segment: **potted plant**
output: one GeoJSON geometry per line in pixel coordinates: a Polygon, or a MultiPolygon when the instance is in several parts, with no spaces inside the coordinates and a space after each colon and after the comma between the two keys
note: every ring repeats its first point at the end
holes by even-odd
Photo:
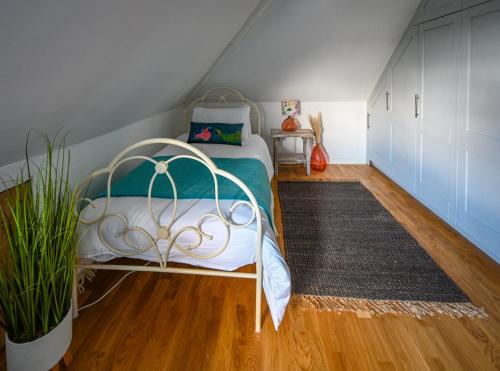
{"type": "Polygon", "coordinates": [[[6,332],[6,349],[7,369],[12,370],[46,370],[58,363],[69,347],[72,337],[72,317],[71,302],[76,261],[78,214],[76,210],[76,196],[70,184],[69,172],[70,158],[63,140],[57,143],[55,137],[52,141],[46,136],[42,136],[45,142],[47,151],[44,162],[36,164],[27,157],[27,170],[30,183],[22,183],[23,175],[21,173],[13,198],[1,212],[1,219],[7,238],[7,251],[0,265],[0,324],[6,332]],[[37,169],[32,175],[31,168],[37,169]]]}

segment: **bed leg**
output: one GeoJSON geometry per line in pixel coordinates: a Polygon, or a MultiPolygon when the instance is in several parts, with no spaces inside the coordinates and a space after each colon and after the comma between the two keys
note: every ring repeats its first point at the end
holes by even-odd
{"type": "Polygon", "coordinates": [[[262,307],[261,309],[262,291],[262,276],[261,269],[257,268],[256,290],[256,305],[255,326],[255,332],[260,334],[261,330],[261,315],[262,307]]]}
{"type": "Polygon", "coordinates": [[[260,334],[261,330],[261,316],[262,308],[261,304],[262,298],[262,274],[263,270],[262,255],[262,245],[263,241],[262,228],[262,218],[257,218],[257,230],[256,253],[256,303],[255,326],[255,332],[260,334]]]}
{"type": "Polygon", "coordinates": [[[73,318],[77,318],[78,316],[78,280],[77,269],[75,269],[73,284],[72,295],[72,312],[73,318]]]}

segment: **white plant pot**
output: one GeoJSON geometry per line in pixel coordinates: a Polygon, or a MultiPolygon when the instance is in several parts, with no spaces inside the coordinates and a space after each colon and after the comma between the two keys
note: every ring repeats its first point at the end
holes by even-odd
{"type": "Polygon", "coordinates": [[[5,336],[6,358],[8,371],[47,371],[59,362],[69,347],[72,339],[72,309],[71,306],[68,312],[60,324],[55,327],[55,328],[45,335],[33,341],[25,343],[15,343],[9,340],[8,335],[5,336]]]}

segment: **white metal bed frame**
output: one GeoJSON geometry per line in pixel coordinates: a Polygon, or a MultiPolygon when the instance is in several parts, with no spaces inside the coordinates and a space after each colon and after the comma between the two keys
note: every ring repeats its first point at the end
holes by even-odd
{"type": "MultiPolygon", "coordinates": [[[[133,257],[150,250],[154,251],[157,258],[158,266],[146,266],[99,263],[86,264],[81,262],[77,266],[80,271],[89,269],[102,270],[144,271],[152,272],[193,274],[198,275],[254,279],[256,283],[255,332],[261,332],[262,271],[262,215],[258,204],[252,192],[243,182],[232,174],[218,168],[210,158],[193,146],[184,142],[168,138],[155,138],[138,142],[128,147],[121,152],[104,168],[94,172],[82,181],[77,190],[81,201],[88,203],[87,207],[97,207],[92,200],[83,196],[84,191],[92,181],[98,177],[107,175],[107,189],[104,207],[97,217],[86,221],[83,214],[80,220],[81,225],[97,225],[99,237],[104,246],[119,257],[133,257]],[[215,202],[217,213],[207,213],[200,216],[196,225],[185,226],[174,233],[170,230],[176,219],[177,203],[177,190],[174,180],[169,172],[169,164],[181,158],[186,158],[203,164],[210,172],[214,180],[215,202]],[[156,227],[156,235],[151,234],[140,226],[129,226],[126,216],[108,211],[113,200],[110,195],[113,175],[118,167],[131,160],[150,161],[155,167],[155,173],[149,181],[148,196],[148,213],[156,227]],[[231,228],[245,228],[255,220],[256,224],[256,263],[255,273],[234,272],[210,269],[168,267],[168,257],[171,249],[175,248],[184,254],[197,259],[207,259],[220,255],[228,246],[231,228]],[[161,174],[166,175],[173,190],[173,210],[168,222],[164,224],[160,223],[159,217],[155,216],[151,207],[151,193],[156,177],[161,174]],[[238,200],[231,208],[228,215],[224,215],[220,209],[217,174],[233,182],[245,193],[249,201],[238,200]],[[212,240],[213,236],[202,230],[202,223],[209,218],[215,218],[225,225],[226,233],[224,244],[211,254],[203,254],[203,239],[212,240]],[[144,147],[159,144],[181,147],[192,153],[173,156],[165,161],[158,161],[151,157],[130,154],[144,147]],[[114,247],[103,236],[103,222],[109,218],[118,218],[124,226],[121,232],[114,237],[119,238],[127,245],[126,249],[114,247]],[[253,213],[247,223],[237,224],[233,222],[231,215],[237,207],[249,207],[253,213]],[[129,233],[141,233],[148,242],[147,246],[137,246],[129,239],[129,233]],[[196,241],[187,246],[182,246],[176,239],[185,232],[194,234],[196,241]],[[168,247],[162,255],[157,241],[167,241],[168,247]]],[[[260,113],[257,105],[233,88],[219,87],[208,91],[201,97],[192,102],[187,109],[187,116],[190,118],[192,108],[197,105],[211,104],[222,105],[230,105],[236,103],[249,104],[251,108],[251,124],[260,135],[260,113]]],[[[73,294],[73,314],[75,318],[78,314],[76,273],[73,294]]]]}
{"type": "Polygon", "coordinates": [[[189,104],[186,111],[186,124],[189,128],[191,117],[192,109],[198,105],[216,107],[237,104],[248,104],[250,107],[250,116],[252,131],[260,135],[261,135],[261,114],[257,105],[252,101],[241,94],[240,92],[233,88],[229,87],[217,87],[210,90],[189,104]]]}

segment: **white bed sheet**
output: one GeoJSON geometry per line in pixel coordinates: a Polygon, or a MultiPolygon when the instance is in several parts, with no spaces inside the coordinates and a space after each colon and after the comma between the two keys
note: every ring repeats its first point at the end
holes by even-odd
{"type": "MultiPolygon", "coordinates": [[[[263,266],[263,286],[270,311],[276,330],[281,322],[290,297],[290,275],[289,270],[281,254],[272,228],[265,213],[261,212],[263,223],[263,246],[262,250],[263,266]]],[[[231,228],[229,244],[220,255],[209,259],[198,259],[187,256],[173,247],[169,254],[169,261],[216,269],[231,271],[248,264],[255,263],[255,238],[256,222],[244,228],[231,228]]],[[[241,158],[256,158],[263,162],[268,172],[268,178],[272,178],[273,170],[269,152],[263,138],[253,134],[241,147],[212,144],[194,144],[210,157],[241,158]]],[[[149,215],[146,197],[112,197],[108,213],[117,213],[126,217],[130,226],[140,226],[149,232],[152,236],[156,236],[156,227],[149,215]]],[[[173,233],[186,226],[196,226],[201,215],[208,213],[216,213],[215,201],[207,199],[182,199],[177,201],[177,218],[172,227],[173,233]]],[[[79,256],[101,262],[108,261],[118,256],[108,249],[100,240],[97,225],[82,226],[79,256]]],[[[204,231],[214,236],[213,240],[204,239],[202,247],[198,248],[200,254],[210,254],[223,245],[226,232],[225,226],[214,217],[204,221],[202,227],[204,231]]],[[[127,246],[120,238],[116,238],[123,226],[119,218],[109,217],[103,223],[103,237],[111,246],[126,250],[127,246]]],[[[152,203],[153,214],[160,216],[160,224],[166,223],[170,218],[173,202],[167,199],[153,198],[152,203]]],[[[232,218],[237,224],[249,220],[251,212],[246,206],[240,206],[233,211],[232,218]]],[[[84,215],[85,219],[92,219],[92,216],[97,216],[104,206],[105,198],[94,200],[96,208],[87,208],[84,215]]],[[[184,153],[184,150],[173,146],[167,146],[153,156],[164,156],[184,153]]],[[[186,232],[176,239],[183,247],[195,240],[194,233],[186,232]]],[[[130,240],[141,246],[147,246],[147,240],[138,233],[129,233],[130,240]]],[[[230,200],[221,200],[219,204],[224,215],[229,215],[230,207],[238,201],[230,200]]],[[[134,257],[148,261],[157,261],[157,257],[152,249],[134,257]]],[[[160,251],[164,254],[166,247],[165,240],[159,242],[160,251]]],[[[177,138],[184,141],[187,139],[187,133],[177,138]]]]}

